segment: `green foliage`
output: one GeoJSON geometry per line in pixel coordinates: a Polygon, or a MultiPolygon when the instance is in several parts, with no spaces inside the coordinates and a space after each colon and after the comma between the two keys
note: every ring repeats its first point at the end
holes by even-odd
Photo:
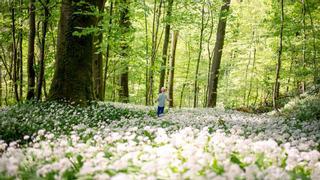
{"type": "Polygon", "coordinates": [[[298,120],[305,121],[311,120],[320,119],[320,99],[319,95],[306,95],[305,97],[297,98],[295,98],[285,105],[281,112],[287,117],[290,118],[297,118],[298,120]]]}
{"type": "Polygon", "coordinates": [[[239,156],[239,153],[235,152],[230,155],[230,160],[231,162],[236,164],[239,165],[240,168],[244,170],[244,168],[248,165],[241,161],[241,160],[239,156]]]}
{"type": "Polygon", "coordinates": [[[290,173],[292,179],[310,180],[311,179],[310,177],[310,173],[311,175],[310,171],[305,168],[301,166],[298,166],[294,168],[290,173]]]}
{"type": "Polygon", "coordinates": [[[24,142],[24,136],[28,135],[30,137],[42,129],[55,134],[61,134],[59,133],[67,134],[72,130],[73,126],[80,124],[86,124],[93,128],[102,122],[110,123],[123,118],[141,118],[148,114],[148,111],[136,110],[131,110],[124,108],[117,108],[110,104],[104,103],[94,103],[87,107],[73,106],[55,102],[45,102],[41,103],[33,102],[26,102],[28,103],[18,104],[8,109],[4,109],[0,111],[0,139],[7,141],[7,142],[19,140],[24,142]]]}
{"type": "Polygon", "coordinates": [[[214,159],[212,165],[212,169],[216,174],[220,175],[224,173],[224,171],[225,171],[223,166],[219,165],[217,159],[214,159]]]}

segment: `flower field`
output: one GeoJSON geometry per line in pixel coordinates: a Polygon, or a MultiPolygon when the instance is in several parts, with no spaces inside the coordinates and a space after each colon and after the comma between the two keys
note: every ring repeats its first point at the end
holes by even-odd
{"type": "Polygon", "coordinates": [[[117,104],[109,105],[102,103],[85,108],[54,104],[46,104],[42,106],[26,105],[0,111],[1,122],[0,163],[0,179],[128,179],[271,179],[320,179],[320,125],[319,120],[302,121],[266,115],[254,115],[220,109],[192,109],[172,110],[162,118],[154,118],[150,112],[154,109],[140,106],[117,104]],[[15,136],[9,133],[14,131],[22,134],[15,136]],[[19,126],[28,127],[25,131],[19,130],[19,126]]]}

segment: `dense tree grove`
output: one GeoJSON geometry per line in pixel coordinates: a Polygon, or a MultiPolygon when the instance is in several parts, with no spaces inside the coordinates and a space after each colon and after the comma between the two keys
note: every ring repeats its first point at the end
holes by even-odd
{"type": "Polygon", "coordinates": [[[189,107],[214,107],[220,104],[230,108],[277,108],[283,106],[290,98],[306,92],[319,82],[320,1],[316,0],[208,0],[137,0],[106,0],[92,1],[70,0],[5,0],[0,2],[0,105],[9,105],[26,100],[59,100],[63,99],[82,104],[92,100],[118,101],[152,105],[161,87],[167,87],[171,99],[170,106],[189,107]]]}

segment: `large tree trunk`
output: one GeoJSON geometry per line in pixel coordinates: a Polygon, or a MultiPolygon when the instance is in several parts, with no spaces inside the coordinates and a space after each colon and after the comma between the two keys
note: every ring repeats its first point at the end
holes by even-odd
{"type": "Polygon", "coordinates": [[[51,100],[61,100],[61,99],[85,105],[89,101],[94,99],[94,93],[92,83],[92,74],[93,40],[93,34],[89,34],[78,36],[72,35],[80,28],[87,28],[96,26],[96,17],[92,15],[77,13],[75,12],[81,12],[90,11],[93,6],[98,6],[100,1],[88,0],[86,4],[76,4],[71,0],[62,0],[61,13],[59,27],[57,49],[57,56],[55,70],[53,80],[52,82],[48,99],[51,100]]]}
{"type": "Polygon", "coordinates": [[[45,47],[47,30],[49,17],[49,9],[48,4],[49,6],[49,0],[45,0],[43,6],[44,10],[44,14],[43,15],[44,19],[42,23],[42,31],[40,47],[40,51],[39,66],[39,72],[36,95],[36,99],[40,101],[41,99],[43,82],[44,80],[44,74],[45,66],[44,62],[45,56],[45,47]]]}
{"type": "Polygon", "coordinates": [[[29,31],[28,50],[28,85],[27,100],[30,100],[34,98],[35,79],[34,62],[34,51],[35,33],[36,29],[35,28],[35,0],[30,0],[29,3],[29,31]]]}
{"type": "Polygon", "coordinates": [[[219,75],[220,64],[221,62],[222,53],[224,42],[225,34],[227,19],[227,14],[229,10],[231,0],[224,0],[224,4],[222,5],[219,19],[218,28],[216,36],[216,40],[214,52],[213,62],[211,67],[211,71],[209,85],[208,99],[207,103],[207,107],[214,107],[216,106],[217,98],[217,91],[219,75]]]}
{"type": "Polygon", "coordinates": [[[193,107],[196,108],[198,104],[198,96],[199,90],[198,83],[199,69],[200,63],[202,52],[203,39],[204,25],[204,14],[205,16],[204,4],[202,5],[201,18],[201,27],[200,32],[199,49],[197,61],[195,74],[194,89],[194,102],[193,107]]]}
{"type": "Polygon", "coordinates": [[[130,30],[131,22],[130,24],[129,11],[129,6],[130,0],[121,0],[120,3],[120,20],[119,24],[121,33],[121,42],[120,46],[121,50],[120,54],[121,58],[121,67],[123,67],[122,71],[120,75],[120,84],[119,97],[121,102],[128,103],[129,101],[129,91],[128,82],[129,74],[128,59],[127,61],[129,48],[127,36],[130,30]]]}
{"type": "Polygon", "coordinates": [[[279,78],[280,80],[281,59],[282,51],[283,31],[284,25],[284,5],[283,0],[280,1],[281,11],[281,23],[280,28],[279,43],[278,56],[277,60],[276,73],[275,82],[273,92],[273,108],[276,110],[278,110],[277,104],[277,100],[279,95],[280,85],[279,78]]]}
{"type": "Polygon", "coordinates": [[[160,75],[159,92],[160,92],[161,87],[165,87],[164,86],[166,71],[167,59],[168,55],[168,51],[169,41],[170,33],[171,25],[170,27],[172,12],[173,0],[168,0],[168,5],[166,14],[166,18],[165,35],[163,44],[162,59],[160,71],[160,75]]]}
{"type": "Polygon", "coordinates": [[[168,87],[169,95],[169,99],[170,99],[169,103],[169,107],[173,107],[174,106],[173,99],[173,94],[174,78],[175,61],[176,50],[178,37],[179,33],[178,31],[174,31],[173,33],[172,40],[171,54],[170,63],[169,82],[169,89],[168,87]]]}

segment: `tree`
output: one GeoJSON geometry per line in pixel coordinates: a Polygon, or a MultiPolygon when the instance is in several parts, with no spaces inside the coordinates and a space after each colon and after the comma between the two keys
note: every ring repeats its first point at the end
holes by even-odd
{"type": "Polygon", "coordinates": [[[121,48],[120,53],[122,69],[120,76],[120,84],[119,97],[121,102],[128,103],[129,101],[129,90],[128,83],[129,73],[128,60],[127,62],[129,47],[128,41],[126,38],[130,31],[131,21],[130,23],[129,12],[129,6],[130,0],[120,0],[120,19],[119,24],[121,33],[120,42],[121,42],[120,47],[121,48]]]}
{"type": "Polygon", "coordinates": [[[273,108],[276,110],[278,110],[277,104],[277,100],[279,96],[280,84],[279,80],[280,78],[281,61],[282,50],[283,44],[283,38],[284,20],[284,5],[283,0],[280,0],[280,4],[281,14],[280,18],[281,22],[280,26],[279,43],[278,55],[277,60],[276,73],[274,86],[273,93],[273,108]]]}
{"type": "Polygon", "coordinates": [[[3,79],[2,74],[2,65],[1,63],[0,70],[0,108],[2,105],[2,77],[3,79]]]}
{"type": "Polygon", "coordinates": [[[153,16],[152,35],[152,44],[151,55],[149,73],[148,75],[149,79],[148,93],[147,97],[148,101],[147,105],[153,104],[153,94],[154,76],[154,71],[156,58],[158,47],[158,35],[160,23],[161,12],[163,0],[160,0],[158,9],[157,6],[157,0],[154,1],[154,6],[153,10],[154,12],[153,16]]]}
{"type": "Polygon", "coordinates": [[[40,51],[39,66],[39,73],[37,87],[36,96],[37,100],[41,100],[42,88],[44,80],[44,74],[45,66],[44,62],[45,58],[45,50],[46,36],[48,27],[49,15],[49,0],[45,0],[44,2],[40,1],[42,3],[43,9],[43,17],[44,19],[42,23],[42,31],[40,47],[40,51]]]}
{"type": "Polygon", "coordinates": [[[94,95],[92,79],[93,43],[93,33],[87,33],[76,35],[77,30],[96,26],[96,17],[92,13],[92,7],[98,7],[99,4],[102,4],[101,1],[89,0],[84,3],[76,3],[71,0],[63,0],[61,7],[61,14],[59,23],[59,27],[57,49],[57,55],[54,76],[52,82],[48,99],[51,100],[60,100],[62,99],[84,105],[89,101],[94,99],[94,95]],[[82,13],[87,12],[89,13],[82,13]]]}
{"type": "Polygon", "coordinates": [[[166,15],[166,16],[165,35],[163,44],[162,59],[160,71],[160,76],[159,89],[159,93],[162,86],[163,88],[164,86],[166,72],[166,69],[168,53],[169,40],[171,25],[171,20],[172,12],[173,0],[168,0],[168,5],[166,15]]]}
{"type": "MultiPolygon", "coordinates": [[[[103,100],[104,98],[103,87],[104,89],[103,84],[104,80],[103,79],[103,59],[102,55],[101,46],[103,39],[103,34],[100,30],[103,27],[99,27],[99,31],[96,34],[94,38],[94,50],[92,72],[93,70],[93,86],[95,91],[95,95],[98,100],[103,100]]],[[[100,14],[104,12],[104,8],[105,0],[101,0],[103,1],[99,1],[103,4],[98,5],[99,9],[99,15],[100,14]]],[[[102,18],[100,15],[99,16],[96,23],[100,26],[101,26],[101,22],[102,18]]]]}
{"type": "Polygon", "coordinates": [[[204,4],[202,4],[201,17],[201,27],[200,32],[199,49],[197,61],[195,74],[194,89],[194,102],[193,107],[196,108],[198,104],[198,94],[199,90],[198,83],[199,69],[202,52],[203,40],[204,27],[205,29],[204,20],[205,12],[204,8],[205,8],[204,4]]]}
{"type": "Polygon", "coordinates": [[[217,91],[219,75],[220,64],[221,62],[222,53],[224,42],[227,19],[227,15],[229,10],[231,0],[224,0],[221,9],[219,19],[217,32],[216,37],[216,41],[214,51],[213,64],[212,62],[211,71],[209,85],[208,98],[207,103],[207,107],[214,107],[216,106],[217,98],[217,91]]]}
{"type": "Polygon", "coordinates": [[[169,87],[168,89],[170,102],[169,100],[169,107],[173,107],[174,106],[173,99],[173,95],[174,77],[175,63],[175,59],[177,43],[179,32],[177,30],[173,32],[172,39],[171,53],[170,64],[169,81],[169,87]]]}
{"type": "Polygon", "coordinates": [[[107,41],[106,54],[105,67],[104,72],[103,85],[102,96],[102,100],[104,100],[105,96],[106,88],[107,78],[109,66],[110,47],[110,39],[112,30],[112,26],[113,10],[113,1],[110,2],[109,13],[109,19],[108,26],[107,41]]]}
{"type": "Polygon", "coordinates": [[[180,95],[180,99],[179,108],[183,107],[182,106],[182,102],[184,97],[184,92],[187,85],[188,78],[189,74],[190,66],[191,59],[190,55],[191,57],[190,52],[190,43],[188,42],[186,42],[186,47],[188,54],[188,60],[186,72],[185,81],[182,86],[181,92],[180,95]]]}
{"type": "Polygon", "coordinates": [[[11,71],[13,74],[13,82],[14,92],[15,98],[17,102],[19,101],[18,86],[18,71],[17,50],[16,32],[16,15],[15,4],[15,0],[13,0],[11,3],[11,28],[12,42],[12,56],[13,72],[11,71]]]}

